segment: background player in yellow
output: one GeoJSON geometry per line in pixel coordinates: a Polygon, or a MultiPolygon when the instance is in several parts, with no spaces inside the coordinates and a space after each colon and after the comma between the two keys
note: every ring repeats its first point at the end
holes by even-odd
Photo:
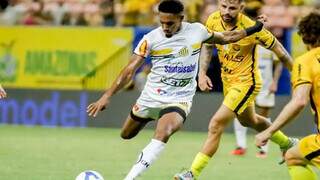
{"type": "Polygon", "coordinates": [[[312,108],[315,114],[315,121],[317,125],[318,133],[305,137],[296,145],[288,150],[285,155],[285,160],[287,164],[292,180],[314,180],[318,179],[317,176],[309,165],[313,165],[320,168],[320,128],[319,123],[320,119],[319,115],[320,111],[320,33],[320,11],[314,12],[303,18],[300,22],[298,27],[299,29],[298,33],[302,36],[303,41],[307,46],[308,52],[296,59],[294,63],[291,80],[293,88],[293,93],[291,101],[287,104],[269,128],[256,135],[256,144],[260,146],[265,144],[271,137],[274,133],[284,126],[296,117],[308,103],[310,99],[312,108]]]}
{"type": "Polygon", "coordinates": [[[0,83],[0,99],[5,98],[7,95],[5,91],[1,85],[0,83]]]}
{"type": "MultiPolygon", "coordinates": [[[[257,61],[256,46],[260,45],[274,52],[286,67],[291,71],[292,65],[292,58],[275,37],[268,30],[264,29],[259,32],[245,38],[235,43],[224,45],[216,45],[221,67],[221,76],[223,84],[224,100],[221,106],[213,116],[210,121],[208,129],[208,136],[201,150],[196,156],[189,171],[183,172],[175,175],[175,179],[181,180],[192,179],[197,179],[201,172],[218,149],[220,138],[225,128],[231,120],[237,117],[240,122],[243,126],[250,127],[260,132],[269,127],[270,123],[263,117],[256,114],[254,107],[254,100],[261,88],[261,79],[257,61]]],[[[241,13],[244,7],[244,2],[241,0],[219,0],[219,11],[215,12],[208,18],[206,26],[209,31],[220,32],[228,30],[237,30],[252,26],[255,22],[241,13]]],[[[209,78],[206,74],[211,57],[213,46],[212,44],[204,44],[201,51],[200,60],[200,64],[198,85],[202,91],[210,90],[213,85],[209,78]]],[[[293,146],[296,140],[287,137],[281,131],[277,131],[270,139],[279,145],[281,150],[284,151],[293,146]]]]}

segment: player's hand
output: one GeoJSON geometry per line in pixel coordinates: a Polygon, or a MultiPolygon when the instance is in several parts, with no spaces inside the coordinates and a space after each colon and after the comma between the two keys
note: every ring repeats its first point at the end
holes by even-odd
{"type": "Polygon", "coordinates": [[[264,14],[262,14],[258,16],[257,19],[259,21],[263,23],[266,23],[268,21],[268,17],[264,14]]]}
{"type": "Polygon", "coordinates": [[[198,85],[201,91],[207,91],[212,90],[213,85],[210,79],[207,75],[199,75],[198,81],[198,85]]]}
{"type": "Polygon", "coordinates": [[[87,112],[89,116],[91,116],[96,117],[99,111],[101,111],[105,109],[110,102],[109,98],[104,96],[102,96],[99,100],[95,102],[90,104],[87,108],[87,112]]]}
{"type": "Polygon", "coordinates": [[[0,84],[0,99],[7,97],[7,95],[5,91],[0,84]]]}
{"type": "Polygon", "coordinates": [[[275,93],[277,91],[278,87],[278,83],[274,81],[273,80],[269,88],[269,92],[271,93],[275,93]]]}
{"type": "Polygon", "coordinates": [[[266,130],[264,131],[263,131],[259,133],[255,136],[255,142],[256,146],[260,147],[266,145],[266,144],[271,137],[273,135],[266,130]]]}

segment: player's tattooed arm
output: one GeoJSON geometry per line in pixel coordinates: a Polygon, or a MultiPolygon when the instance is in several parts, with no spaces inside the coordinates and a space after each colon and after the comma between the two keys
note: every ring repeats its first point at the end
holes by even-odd
{"type": "Polygon", "coordinates": [[[144,57],[134,54],[133,54],[131,58],[131,59],[127,65],[121,72],[116,79],[112,84],[111,88],[107,89],[100,99],[99,100],[95,102],[90,104],[87,108],[87,112],[89,116],[91,116],[96,117],[99,111],[104,110],[108,105],[110,101],[110,97],[129,83],[137,69],[142,65],[144,61],[144,57]]]}
{"type": "Polygon", "coordinates": [[[271,50],[276,54],[279,59],[284,65],[287,69],[291,71],[292,69],[293,63],[293,59],[290,55],[278,40],[274,40],[276,41],[275,44],[271,50]]]}
{"type": "Polygon", "coordinates": [[[207,71],[212,58],[213,44],[207,43],[203,43],[201,48],[200,55],[200,59],[199,74],[206,74],[207,71]]]}
{"type": "Polygon", "coordinates": [[[213,44],[203,43],[202,46],[200,53],[200,58],[198,80],[198,84],[199,88],[203,91],[207,91],[211,90],[213,86],[211,81],[209,77],[206,74],[207,71],[212,58],[212,56],[213,44]]]}
{"type": "Polygon", "coordinates": [[[227,44],[231,43],[236,42],[256,32],[260,32],[263,27],[263,23],[257,20],[255,25],[250,27],[243,30],[239,30],[220,32],[214,32],[212,36],[209,40],[207,40],[208,42],[218,44],[227,44]]]}

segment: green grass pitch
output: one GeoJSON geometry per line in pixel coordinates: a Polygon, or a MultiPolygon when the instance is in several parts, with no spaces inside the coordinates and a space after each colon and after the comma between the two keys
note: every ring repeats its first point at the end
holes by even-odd
{"type": "MultiPolygon", "coordinates": [[[[139,153],[150,140],[153,134],[153,130],[143,130],[138,136],[131,140],[122,140],[119,135],[120,129],[96,128],[53,128],[31,127],[0,125],[0,179],[21,180],[73,180],[82,171],[90,169],[98,171],[104,176],[105,180],[122,180],[133,164],[136,160],[139,153]]],[[[250,179],[257,180],[284,180],[289,178],[285,165],[281,166],[277,164],[280,158],[278,149],[276,145],[271,144],[269,157],[263,160],[255,157],[256,149],[253,144],[253,136],[249,136],[248,142],[249,148],[247,154],[243,157],[235,157],[228,154],[234,147],[234,136],[231,134],[224,134],[220,147],[216,155],[210,162],[199,179],[208,180],[220,179],[227,180],[246,180],[250,179]]],[[[168,180],[172,179],[173,175],[178,172],[183,168],[187,168],[200,148],[206,136],[206,133],[184,132],[177,132],[170,140],[160,158],[150,167],[148,171],[141,176],[138,180],[168,180]]]]}

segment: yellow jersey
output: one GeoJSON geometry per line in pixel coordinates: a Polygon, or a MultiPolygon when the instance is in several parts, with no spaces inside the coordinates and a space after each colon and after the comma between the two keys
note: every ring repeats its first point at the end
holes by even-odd
{"type": "MultiPolygon", "coordinates": [[[[235,43],[224,45],[216,45],[218,52],[219,59],[221,67],[221,75],[222,81],[224,85],[232,86],[237,85],[252,85],[261,84],[261,80],[260,73],[258,66],[258,59],[257,55],[256,50],[257,45],[261,45],[265,48],[270,49],[275,45],[276,39],[269,31],[263,28],[261,31],[251,35],[235,43]]],[[[219,10],[210,15],[207,21],[206,26],[209,32],[223,32],[229,30],[242,30],[249,27],[254,25],[255,21],[252,20],[248,17],[241,13],[238,14],[236,26],[232,29],[226,29],[219,10]]]]}
{"type": "Polygon", "coordinates": [[[318,131],[319,133],[320,131],[320,122],[319,124],[320,118],[319,116],[320,112],[320,47],[311,50],[296,59],[294,62],[292,73],[291,82],[292,80],[292,87],[295,88],[303,84],[311,84],[312,86],[310,96],[311,105],[313,110],[315,114],[315,121],[317,125],[318,131]]]}

